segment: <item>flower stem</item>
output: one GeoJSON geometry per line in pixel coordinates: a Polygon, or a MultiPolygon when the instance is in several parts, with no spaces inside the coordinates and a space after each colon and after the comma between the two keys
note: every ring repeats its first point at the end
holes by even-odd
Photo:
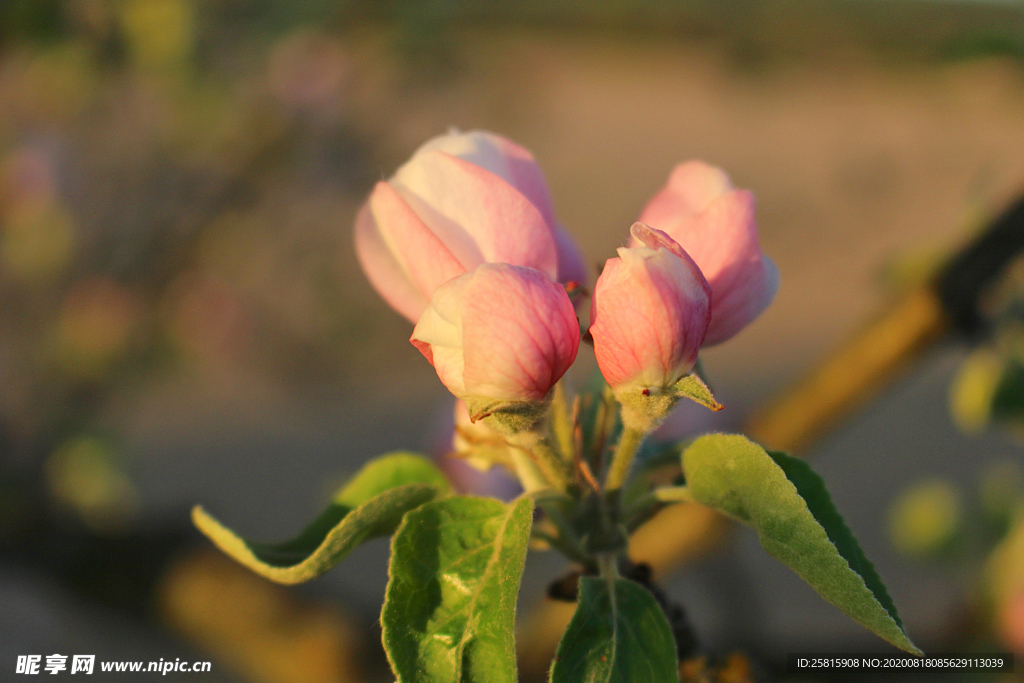
{"type": "Polygon", "coordinates": [[[670,503],[693,502],[694,498],[692,491],[686,486],[669,486],[655,489],[651,494],[656,500],[663,502],[670,503]]]}
{"type": "Polygon", "coordinates": [[[597,562],[600,576],[613,583],[619,577],[618,564],[618,555],[615,553],[602,553],[597,556],[597,562]]]}
{"type": "Polygon", "coordinates": [[[605,491],[613,491],[621,489],[625,482],[634,459],[645,436],[643,431],[627,426],[623,430],[605,481],[605,491]]]}
{"type": "Polygon", "coordinates": [[[553,486],[550,480],[542,470],[537,462],[523,449],[513,446],[509,451],[516,475],[525,491],[530,494],[552,490],[553,486]]]}
{"type": "MultiPolygon", "coordinates": [[[[509,438],[509,443],[517,449],[525,452],[527,456],[537,467],[554,490],[565,492],[567,486],[568,478],[567,465],[540,433],[529,431],[516,434],[509,438]]],[[[521,468],[517,465],[517,475],[521,468]]]]}

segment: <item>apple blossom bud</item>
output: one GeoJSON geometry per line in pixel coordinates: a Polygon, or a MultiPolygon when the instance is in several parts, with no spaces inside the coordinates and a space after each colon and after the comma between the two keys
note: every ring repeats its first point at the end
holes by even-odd
{"type": "Polygon", "coordinates": [[[700,161],[690,161],[679,165],[674,169],[665,187],[651,199],[640,216],[640,221],[665,232],[683,247],[700,268],[713,293],[711,320],[704,343],[709,346],[726,341],[759,316],[772,301],[778,287],[778,272],[772,261],[761,253],[754,217],[754,198],[748,190],[735,190],[724,171],[700,161]]]}
{"type": "Polygon", "coordinates": [[[534,407],[544,406],[552,388],[575,360],[579,342],[579,328],[573,307],[563,287],[535,269],[498,263],[483,265],[438,287],[409,339],[433,365],[440,379],[455,396],[466,401],[470,415],[474,420],[497,410],[507,413],[521,411],[525,420],[538,420],[534,407]]]}
{"type": "Polygon", "coordinates": [[[583,281],[582,261],[571,239],[557,223],[545,179],[528,151],[497,135],[476,131],[438,136],[424,144],[388,181],[378,183],[356,218],[355,241],[360,262],[371,283],[392,307],[413,322],[418,320],[439,285],[486,262],[500,262],[537,269],[554,281],[583,281]]]}
{"type": "Polygon", "coordinates": [[[608,260],[594,288],[590,330],[599,367],[606,380],[613,389],[628,385],[647,388],[665,388],[673,385],[693,368],[707,328],[710,308],[710,289],[699,269],[681,248],[663,233],[636,222],[630,231],[644,246],[617,249],[619,256],[608,260]]]}
{"type": "Polygon", "coordinates": [[[657,426],[679,398],[673,386],[693,369],[708,326],[711,307],[711,291],[700,270],[681,247],[664,233],[637,222],[631,229],[632,236],[644,246],[617,249],[619,256],[608,260],[595,286],[592,298],[590,331],[599,368],[623,406],[623,419],[645,431],[657,426]]]}

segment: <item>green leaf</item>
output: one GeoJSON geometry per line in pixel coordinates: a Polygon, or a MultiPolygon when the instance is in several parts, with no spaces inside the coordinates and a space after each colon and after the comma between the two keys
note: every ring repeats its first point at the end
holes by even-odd
{"type": "Polygon", "coordinates": [[[369,462],[346,484],[334,496],[334,503],[353,508],[360,506],[379,494],[391,489],[408,484],[423,484],[435,487],[442,495],[450,492],[448,480],[432,461],[420,455],[402,451],[398,451],[383,455],[369,462]]]}
{"type": "Polygon", "coordinates": [[[722,410],[724,407],[715,400],[710,389],[696,373],[692,373],[680,379],[673,387],[680,398],[687,398],[715,412],[722,410]]]}
{"type": "Polygon", "coordinates": [[[335,495],[333,503],[295,538],[279,544],[267,544],[242,538],[213,518],[199,505],[192,512],[193,523],[226,554],[258,574],[279,583],[292,584],[310,580],[322,574],[339,562],[360,543],[370,538],[393,533],[405,513],[449,492],[449,486],[443,474],[428,459],[409,453],[398,452],[382,456],[366,464],[354,478],[335,495]]]}
{"type": "Polygon", "coordinates": [[[714,434],[699,438],[683,452],[682,463],[688,487],[697,502],[719,510],[754,527],[765,550],[791,568],[827,600],[869,630],[901,649],[916,654],[922,653],[907,637],[894,605],[876,572],[833,504],[821,478],[803,461],[781,453],[769,453],[743,436],[714,434]]]}
{"type": "Polygon", "coordinates": [[[491,498],[454,497],[432,502],[408,513],[392,541],[391,571],[381,618],[384,646],[399,683],[471,682],[476,683],[514,683],[517,677],[514,642],[514,626],[516,602],[532,521],[533,501],[526,496],[506,504],[491,498]]]}
{"type": "Polygon", "coordinates": [[[583,577],[580,581],[580,594],[577,608],[558,647],[550,676],[551,683],[622,683],[636,681],[647,683],[675,683],[679,680],[675,644],[670,626],[662,610],[648,590],[630,580],[583,577]]]}

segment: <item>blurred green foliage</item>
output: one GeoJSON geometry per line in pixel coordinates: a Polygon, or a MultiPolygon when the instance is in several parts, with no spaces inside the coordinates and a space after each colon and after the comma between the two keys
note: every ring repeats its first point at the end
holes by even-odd
{"type": "Polygon", "coordinates": [[[64,12],[66,3],[61,0],[9,0],[0,5],[0,45],[21,38],[28,38],[34,40],[52,40],[63,34],[66,28],[64,24],[65,16],[64,12]]]}

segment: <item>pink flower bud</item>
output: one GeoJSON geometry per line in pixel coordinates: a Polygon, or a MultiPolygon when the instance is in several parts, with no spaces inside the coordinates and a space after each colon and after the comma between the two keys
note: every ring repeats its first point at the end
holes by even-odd
{"type": "Polygon", "coordinates": [[[360,263],[372,284],[392,307],[413,322],[418,320],[439,285],[486,262],[499,262],[538,269],[553,281],[583,280],[582,261],[570,237],[558,226],[544,177],[528,151],[497,135],[478,131],[437,136],[423,145],[387,182],[379,182],[356,218],[355,240],[360,263]]]}
{"type": "Polygon", "coordinates": [[[455,396],[476,404],[481,401],[542,402],[575,359],[579,343],[579,328],[573,307],[563,287],[535,269],[498,263],[485,264],[438,287],[409,339],[432,364],[441,380],[455,396]]]}
{"type": "Polygon", "coordinates": [[[591,332],[598,364],[603,376],[614,390],[629,387],[664,389],[670,387],[693,368],[708,327],[710,315],[711,290],[700,270],[683,249],[666,234],[636,222],[631,229],[633,237],[645,246],[618,249],[619,257],[608,260],[594,288],[591,311],[591,332]]]}
{"type": "Polygon", "coordinates": [[[778,272],[772,261],[761,253],[754,218],[754,198],[748,190],[735,190],[724,171],[700,161],[690,161],[676,166],[664,188],[652,198],[640,216],[640,221],[665,232],[681,245],[699,266],[713,292],[711,318],[704,344],[713,345],[726,341],[759,316],[772,301],[778,287],[778,272]]]}

